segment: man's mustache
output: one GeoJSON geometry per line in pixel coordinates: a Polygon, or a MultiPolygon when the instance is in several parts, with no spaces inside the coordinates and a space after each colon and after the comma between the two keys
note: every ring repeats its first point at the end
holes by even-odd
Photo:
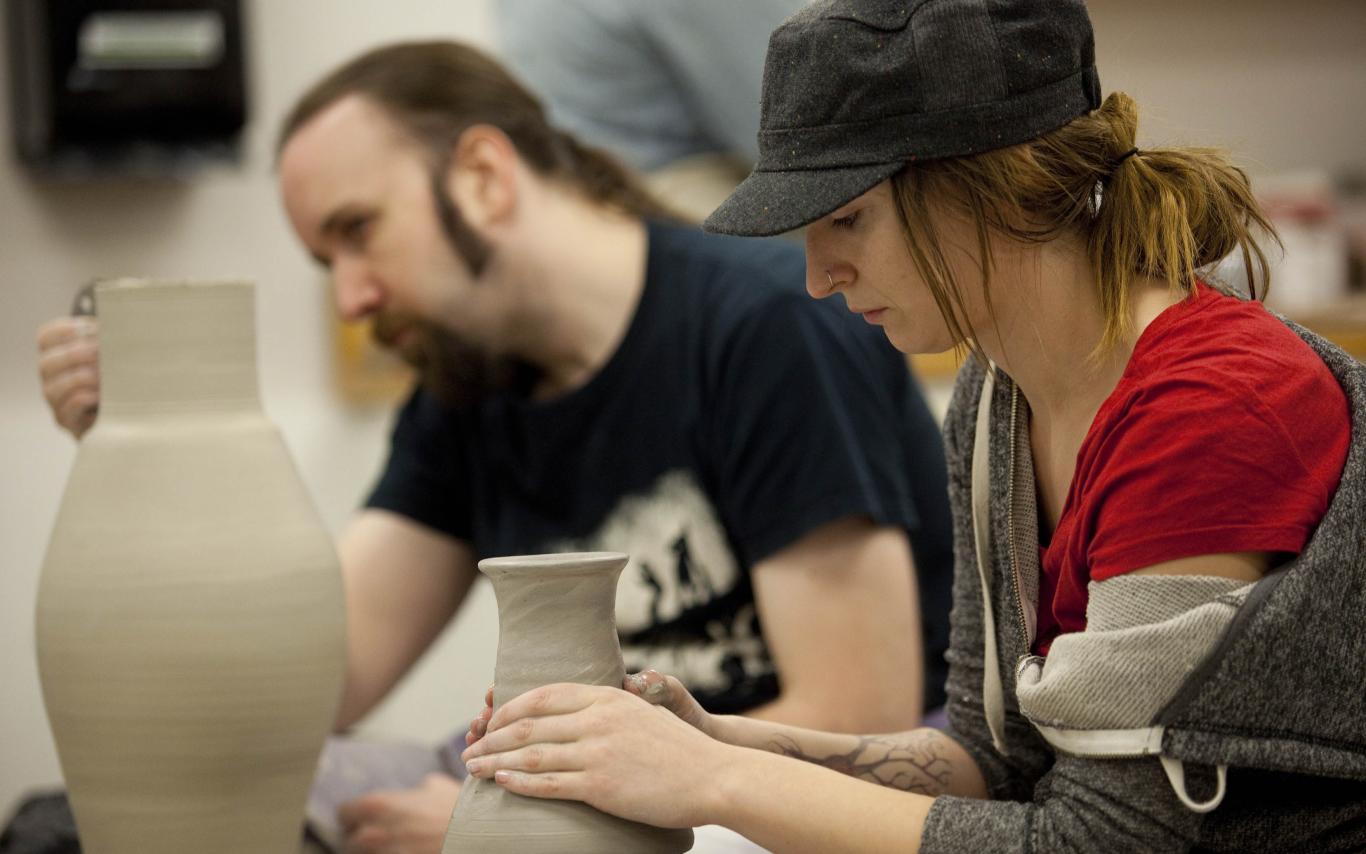
{"type": "Polygon", "coordinates": [[[376,343],[387,349],[395,349],[398,338],[405,330],[422,324],[414,318],[395,313],[385,313],[381,312],[375,316],[372,322],[371,334],[376,343]]]}
{"type": "Polygon", "coordinates": [[[416,370],[423,385],[445,402],[457,405],[473,404],[495,392],[510,391],[527,394],[540,372],[520,360],[496,357],[484,349],[411,314],[400,312],[379,312],[372,318],[371,335],[377,345],[397,355],[416,370]]]}

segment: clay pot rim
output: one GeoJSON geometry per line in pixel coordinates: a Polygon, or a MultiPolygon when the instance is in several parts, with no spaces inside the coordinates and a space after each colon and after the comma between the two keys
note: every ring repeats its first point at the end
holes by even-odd
{"type": "Polygon", "coordinates": [[[228,276],[209,278],[148,278],[122,276],[96,279],[93,283],[95,292],[160,291],[184,289],[211,290],[226,288],[245,288],[255,290],[255,281],[249,278],[236,276],[228,276]]]}
{"type": "Polygon", "coordinates": [[[594,574],[610,570],[623,568],[629,560],[628,554],[616,552],[573,552],[565,553],[493,557],[481,560],[478,565],[481,572],[490,577],[496,577],[528,571],[539,575],[566,576],[594,574]]]}

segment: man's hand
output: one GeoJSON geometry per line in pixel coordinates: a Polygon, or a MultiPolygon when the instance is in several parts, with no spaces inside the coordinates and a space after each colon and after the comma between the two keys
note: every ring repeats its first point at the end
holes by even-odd
{"type": "Polygon", "coordinates": [[[373,793],[342,805],[338,813],[345,835],[343,850],[346,854],[440,854],[448,824],[461,788],[460,782],[445,774],[429,774],[418,788],[373,793]]]}
{"type": "Polygon", "coordinates": [[[46,323],[38,330],[37,341],[39,353],[38,365],[44,395],[56,421],[78,439],[94,424],[99,400],[99,386],[97,321],[90,317],[60,317],[46,323]]]}

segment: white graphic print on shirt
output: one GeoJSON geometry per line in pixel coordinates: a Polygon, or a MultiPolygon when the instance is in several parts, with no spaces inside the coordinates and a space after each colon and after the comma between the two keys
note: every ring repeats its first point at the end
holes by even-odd
{"type": "Polygon", "coordinates": [[[757,614],[747,584],[741,585],[741,572],[715,508],[689,471],[674,471],[663,474],[648,492],[624,497],[589,537],[554,544],[555,551],[620,551],[632,556],[617,588],[616,619],[628,672],[650,667],[678,676],[691,690],[715,694],[729,694],[748,681],[770,676],[774,670],[758,628],[757,614]]]}

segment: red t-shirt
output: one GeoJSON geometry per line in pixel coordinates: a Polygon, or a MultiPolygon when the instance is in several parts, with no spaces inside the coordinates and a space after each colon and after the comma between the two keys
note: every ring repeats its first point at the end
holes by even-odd
{"type": "Polygon", "coordinates": [[[1056,635],[1084,629],[1088,581],[1103,580],[1164,561],[1204,554],[1251,551],[1299,553],[1323,516],[1339,482],[1349,446],[1351,423],[1346,397],[1330,371],[1302,339],[1255,302],[1246,302],[1198,285],[1196,296],[1164,310],[1142,333],[1121,379],[1099,410],[1079,450],[1075,472],[1055,532],[1040,552],[1042,570],[1036,650],[1044,655],[1056,635]]]}

